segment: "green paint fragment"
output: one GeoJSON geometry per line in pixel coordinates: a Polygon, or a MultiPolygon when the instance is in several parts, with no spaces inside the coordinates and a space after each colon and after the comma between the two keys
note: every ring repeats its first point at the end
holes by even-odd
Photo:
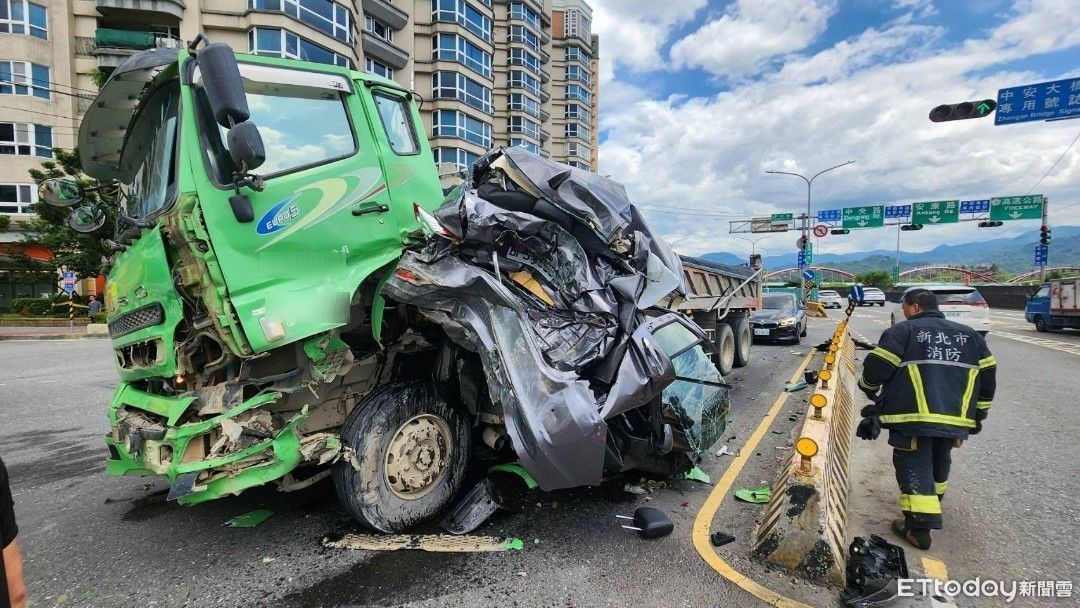
{"type": "Polygon", "coordinates": [[[684,473],[683,478],[707,484],[711,484],[711,477],[699,468],[696,466],[684,473]]]}
{"type": "Polygon", "coordinates": [[[506,546],[506,550],[523,550],[524,544],[522,540],[517,538],[507,539],[506,546]]]}
{"type": "Polygon", "coordinates": [[[518,462],[513,463],[506,463],[495,465],[489,468],[487,472],[503,472],[518,475],[525,483],[528,489],[534,489],[538,487],[538,483],[535,480],[518,462]]]}
{"type": "Polygon", "coordinates": [[[236,517],[225,522],[224,526],[232,527],[245,528],[255,527],[273,515],[272,511],[264,509],[260,509],[236,517]]]}
{"type": "Polygon", "coordinates": [[[745,502],[760,504],[768,502],[771,498],[771,488],[766,484],[753,488],[744,488],[738,489],[735,493],[736,498],[745,502]]]}

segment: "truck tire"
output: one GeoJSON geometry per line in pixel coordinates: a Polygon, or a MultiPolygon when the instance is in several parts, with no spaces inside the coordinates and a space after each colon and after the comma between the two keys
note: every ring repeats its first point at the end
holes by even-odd
{"type": "Polygon", "coordinates": [[[726,323],[718,323],[715,332],[715,344],[716,352],[714,360],[716,366],[721,375],[726,377],[732,370],[734,366],[735,352],[735,340],[734,333],[730,325],[726,323]]]}
{"type": "Polygon", "coordinates": [[[1045,333],[1049,331],[1048,327],[1043,316],[1041,315],[1035,316],[1034,324],[1037,331],[1045,333]]]}
{"type": "Polygon", "coordinates": [[[337,496],[342,505],[355,520],[372,529],[389,533],[398,533],[437,516],[454,498],[460,489],[471,454],[471,432],[466,418],[449,404],[430,381],[393,382],[376,389],[362,400],[347,417],[341,432],[342,444],[354,452],[353,462],[343,459],[333,465],[332,475],[337,496]]]}
{"type": "Polygon", "coordinates": [[[749,320],[745,315],[738,320],[732,323],[735,345],[734,352],[734,367],[744,367],[750,363],[750,353],[753,340],[749,320]]]}

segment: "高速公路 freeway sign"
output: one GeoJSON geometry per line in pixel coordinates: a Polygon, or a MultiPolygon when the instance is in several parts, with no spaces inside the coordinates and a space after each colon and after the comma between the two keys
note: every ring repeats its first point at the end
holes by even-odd
{"type": "Polygon", "coordinates": [[[861,228],[882,227],[884,224],[884,217],[883,206],[875,206],[843,208],[843,228],[861,228]]]}
{"type": "Polygon", "coordinates": [[[1042,218],[1044,199],[1042,195],[1027,195],[1023,196],[1015,196],[991,198],[990,211],[990,219],[994,221],[1000,221],[1030,219],[1038,219],[1042,218]]]}
{"type": "Polygon", "coordinates": [[[937,201],[913,203],[911,224],[934,224],[957,223],[959,220],[959,200],[948,200],[946,201],[937,201]]]}

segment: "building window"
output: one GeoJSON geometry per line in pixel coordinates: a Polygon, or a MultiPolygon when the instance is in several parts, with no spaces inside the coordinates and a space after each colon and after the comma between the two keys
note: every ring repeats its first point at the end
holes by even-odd
{"type": "Polygon", "coordinates": [[[508,41],[524,44],[529,48],[536,52],[540,52],[541,48],[540,38],[535,34],[521,25],[510,25],[508,41]]]}
{"type": "Polygon", "coordinates": [[[591,111],[583,105],[574,103],[568,103],[565,107],[565,118],[573,120],[580,120],[586,122],[591,122],[591,111]]]}
{"type": "Polygon", "coordinates": [[[510,110],[515,110],[522,111],[536,118],[540,118],[541,114],[541,107],[540,102],[522,93],[510,93],[508,106],[510,110]]]}
{"type": "Polygon", "coordinates": [[[536,139],[540,139],[540,127],[539,123],[524,117],[513,116],[509,120],[508,131],[511,133],[522,134],[536,139]]]}
{"type": "Polygon", "coordinates": [[[565,37],[577,37],[583,40],[590,40],[591,36],[591,19],[583,13],[580,9],[574,8],[569,8],[564,13],[565,33],[565,37]]]}
{"type": "Polygon", "coordinates": [[[438,60],[452,61],[460,63],[486,77],[490,78],[491,74],[492,57],[490,53],[484,51],[461,36],[453,34],[440,34],[433,36],[433,57],[438,60]]]}
{"type": "Polygon", "coordinates": [[[524,49],[518,48],[511,48],[509,51],[509,65],[515,65],[522,66],[539,76],[541,69],[541,64],[540,57],[524,49]]]}
{"type": "Polygon", "coordinates": [[[47,39],[47,12],[45,6],[22,0],[0,0],[0,33],[27,34],[42,39],[47,39]]]}
{"type": "Polygon", "coordinates": [[[9,214],[29,214],[33,213],[31,206],[37,202],[36,197],[36,187],[31,184],[0,184],[0,213],[9,214]]]}
{"type": "Polygon", "coordinates": [[[335,38],[345,42],[352,43],[352,15],[345,6],[331,0],[249,0],[249,6],[250,10],[267,11],[279,11],[301,22],[311,26],[335,38]]]}
{"type": "Polygon", "coordinates": [[[510,5],[509,15],[510,19],[519,19],[526,22],[537,30],[542,30],[541,20],[539,15],[529,7],[520,2],[512,2],[510,5]]]}
{"type": "Polygon", "coordinates": [[[513,88],[515,87],[522,88],[537,95],[540,95],[540,83],[539,79],[521,70],[510,70],[508,80],[509,87],[513,88]]]}
{"type": "Polygon", "coordinates": [[[577,123],[567,123],[565,126],[565,134],[567,138],[577,138],[588,142],[590,135],[590,129],[577,123]]]}
{"type": "Polygon", "coordinates": [[[586,171],[590,170],[590,166],[586,163],[578,161],[570,161],[565,164],[578,169],[586,170],[586,171]]]}
{"type": "Polygon", "coordinates": [[[452,22],[460,24],[489,44],[492,42],[492,20],[464,0],[432,0],[432,20],[437,21],[452,22]]]}
{"type": "Polygon", "coordinates": [[[272,28],[260,28],[252,28],[249,34],[249,44],[251,52],[258,55],[310,61],[345,67],[351,67],[351,61],[346,57],[301,37],[287,30],[272,28]]]}
{"type": "Polygon", "coordinates": [[[577,100],[587,102],[590,100],[590,91],[586,88],[576,84],[571,84],[566,86],[566,100],[577,100]]]}
{"type": "Polygon", "coordinates": [[[371,33],[377,37],[388,42],[393,42],[393,29],[389,26],[380,21],[370,16],[365,16],[365,30],[371,33]]]}
{"type": "Polygon", "coordinates": [[[540,146],[527,140],[519,138],[511,138],[508,144],[512,147],[517,146],[522,147],[532,153],[539,155],[540,153],[540,146]]]}
{"type": "Polygon", "coordinates": [[[589,70],[581,66],[575,65],[568,65],[566,68],[566,81],[575,80],[583,83],[586,87],[590,86],[591,76],[589,70]]]}
{"type": "Polygon", "coordinates": [[[589,148],[588,148],[577,142],[568,142],[566,145],[566,150],[567,156],[577,157],[579,158],[588,159],[589,148]]]}
{"type": "Polygon", "coordinates": [[[433,74],[432,95],[434,99],[456,99],[486,113],[492,113],[492,94],[490,89],[463,74],[455,72],[441,71],[433,74]]]}
{"type": "Polygon", "coordinates": [[[434,148],[433,151],[436,164],[449,164],[456,165],[460,170],[465,171],[479,158],[479,156],[466,150],[458,148],[449,147],[445,148],[434,148]]]}
{"type": "Polygon", "coordinates": [[[394,69],[380,62],[369,57],[365,57],[365,71],[389,79],[394,79],[394,69]]]}
{"type": "Polygon", "coordinates": [[[0,154],[7,155],[29,156],[33,155],[46,158],[52,158],[52,128],[44,125],[21,123],[0,122],[0,154]]]}
{"type": "Polygon", "coordinates": [[[566,47],[565,57],[567,62],[576,62],[589,65],[591,61],[591,55],[583,50],[579,47],[572,45],[566,47]]]}
{"type": "Polygon", "coordinates": [[[491,148],[491,136],[492,130],[491,125],[459,111],[447,110],[436,110],[433,114],[433,137],[450,137],[462,139],[476,144],[485,148],[491,148]]]}
{"type": "Polygon", "coordinates": [[[49,67],[39,64],[21,61],[0,61],[0,94],[31,95],[44,99],[51,99],[50,86],[50,72],[49,67]]]}

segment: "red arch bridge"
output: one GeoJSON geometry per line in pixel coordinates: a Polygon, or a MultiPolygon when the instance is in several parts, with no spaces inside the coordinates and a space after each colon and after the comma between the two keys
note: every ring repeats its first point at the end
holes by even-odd
{"type": "MultiPolygon", "coordinates": [[[[983,269],[974,269],[940,265],[928,265],[906,270],[900,273],[900,283],[912,283],[917,282],[979,284],[1001,282],[990,272],[983,269]]],[[[815,271],[820,282],[849,282],[854,280],[855,275],[847,271],[821,266],[808,266],[815,271]]],[[[768,272],[763,277],[763,281],[782,282],[801,280],[803,269],[792,267],[768,272]]],[[[1055,269],[1071,271],[1071,267],[1060,267],[1055,269]]],[[[1027,277],[1034,273],[1020,276],[1027,277]]],[[[1012,281],[1023,279],[1018,277],[1012,281]]]]}
{"type": "MultiPolygon", "coordinates": [[[[1038,280],[1039,270],[1035,270],[1019,275],[1008,280],[1007,283],[1020,283],[1034,280],[1038,280]]],[[[1070,275],[1080,274],[1080,267],[1070,266],[1045,267],[1045,273],[1058,272],[1067,273],[1070,275]]]]}

